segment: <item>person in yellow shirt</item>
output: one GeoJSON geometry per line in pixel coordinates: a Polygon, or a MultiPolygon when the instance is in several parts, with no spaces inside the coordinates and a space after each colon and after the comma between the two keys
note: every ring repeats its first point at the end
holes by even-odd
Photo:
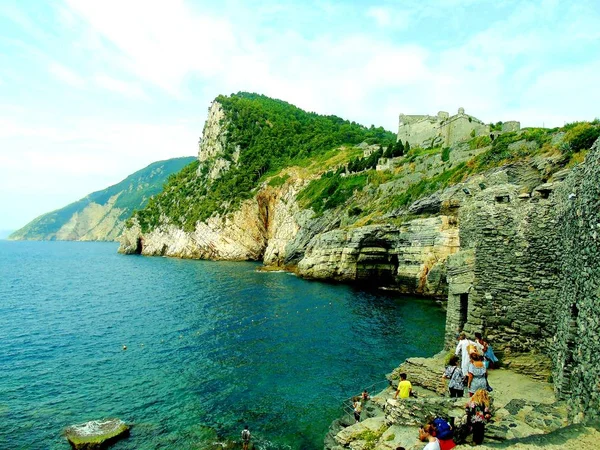
{"type": "Polygon", "coordinates": [[[398,396],[402,399],[407,398],[411,395],[412,391],[412,384],[407,379],[406,373],[400,373],[400,381],[396,392],[394,398],[395,400],[398,396]]]}

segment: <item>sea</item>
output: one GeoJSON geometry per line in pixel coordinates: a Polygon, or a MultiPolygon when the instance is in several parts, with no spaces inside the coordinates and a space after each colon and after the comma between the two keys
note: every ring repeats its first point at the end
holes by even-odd
{"type": "Polygon", "coordinates": [[[0,449],[69,449],[64,433],[66,426],[104,418],[117,417],[132,425],[131,436],[116,443],[112,449],[193,449],[216,448],[238,440],[243,426],[248,425],[257,449],[321,450],[330,422],[346,413],[348,399],[366,388],[372,393],[386,389],[385,375],[410,356],[430,356],[442,349],[445,313],[436,302],[345,285],[304,280],[287,272],[259,272],[260,263],[186,260],[160,257],[118,255],[116,243],[0,241],[0,449]]]}

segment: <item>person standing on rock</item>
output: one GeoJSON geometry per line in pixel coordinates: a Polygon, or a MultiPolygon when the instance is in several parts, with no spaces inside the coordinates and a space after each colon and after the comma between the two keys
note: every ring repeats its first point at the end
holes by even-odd
{"type": "Polygon", "coordinates": [[[245,425],[244,430],[242,430],[241,434],[242,442],[242,446],[243,450],[247,450],[249,449],[249,445],[251,438],[251,434],[249,430],[248,425],[245,425]]]}
{"type": "Polygon", "coordinates": [[[407,379],[406,373],[400,373],[400,381],[397,388],[394,398],[395,400],[398,396],[402,399],[407,398],[411,395],[412,391],[412,384],[407,379]]]}
{"type": "Polygon", "coordinates": [[[467,414],[467,423],[473,433],[473,442],[475,445],[479,445],[483,442],[486,422],[490,420],[491,414],[490,399],[488,393],[484,388],[476,391],[469,401],[466,405],[465,410],[467,414]]]}
{"type": "Polygon", "coordinates": [[[483,357],[477,353],[473,353],[471,356],[471,362],[468,367],[468,386],[469,396],[471,396],[476,392],[481,389],[486,390],[488,386],[487,379],[487,371],[485,366],[483,362],[483,357]]]}
{"type": "Polygon", "coordinates": [[[459,358],[454,354],[450,359],[448,365],[445,370],[444,374],[442,376],[442,380],[449,379],[448,387],[451,398],[456,398],[463,397],[465,388],[463,372],[459,366],[459,358]]]}
{"type": "Polygon", "coordinates": [[[362,403],[360,397],[354,397],[353,408],[353,409],[354,416],[356,423],[360,422],[360,418],[362,410],[362,403]]]}
{"type": "Polygon", "coordinates": [[[458,343],[455,351],[455,355],[460,356],[461,360],[461,369],[465,377],[468,372],[469,365],[470,363],[469,346],[473,345],[473,342],[468,339],[465,332],[461,332],[458,337],[458,343]]]}

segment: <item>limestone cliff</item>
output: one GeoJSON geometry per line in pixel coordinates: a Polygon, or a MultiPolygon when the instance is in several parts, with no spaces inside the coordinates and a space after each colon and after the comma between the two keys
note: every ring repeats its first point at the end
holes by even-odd
{"type": "MultiPolygon", "coordinates": [[[[266,265],[287,268],[304,277],[385,286],[401,292],[445,298],[448,293],[448,277],[453,278],[452,296],[457,299],[474,284],[473,273],[458,268],[451,256],[479,241],[477,230],[494,234],[508,224],[494,211],[509,198],[511,215],[515,236],[524,235],[522,243],[500,236],[488,245],[498,252],[511,245],[535,248],[529,240],[531,218],[549,209],[545,201],[557,182],[563,179],[585,150],[575,136],[597,131],[597,125],[581,125],[563,130],[527,129],[480,137],[445,148],[414,148],[404,155],[386,158],[382,147],[389,136],[382,132],[373,138],[372,129],[354,128],[340,119],[305,113],[289,104],[253,94],[218,97],[211,105],[204,128],[196,169],[165,187],[165,192],[132,220],[133,226],[124,232],[119,252],[150,255],[233,260],[262,260],[266,265]],[[330,141],[344,142],[350,135],[355,142],[331,147],[330,141]]],[[[517,353],[530,344],[516,339],[528,330],[536,334],[529,324],[514,332],[515,339],[509,348],[517,353]]],[[[548,289],[532,284],[523,287],[526,291],[533,286],[532,297],[543,295],[548,289]]],[[[472,318],[457,325],[477,328],[476,309],[472,318]]],[[[515,271],[521,274],[536,267],[520,266],[517,257],[515,271]]],[[[553,270],[551,265],[540,264],[541,270],[553,270]]],[[[487,265],[497,267],[500,256],[487,265]]],[[[542,251],[544,240],[535,241],[542,251]]],[[[522,316],[530,316],[532,311],[525,309],[522,316]]],[[[455,324],[447,332],[451,337],[455,324]]],[[[481,294],[486,298],[491,288],[481,294]]]]}

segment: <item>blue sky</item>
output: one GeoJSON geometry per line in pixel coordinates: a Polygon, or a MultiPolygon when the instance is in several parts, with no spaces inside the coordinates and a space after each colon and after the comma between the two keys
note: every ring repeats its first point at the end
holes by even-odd
{"type": "Polygon", "coordinates": [[[59,0],[53,1],[1,0],[0,9],[0,229],[16,229],[41,214],[60,207],[110,185],[154,161],[197,153],[197,144],[211,99],[220,94],[251,91],[282,99],[309,110],[396,130],[398,113],[455,112],[459,106],[484,121],[520,120],[523,126],[557,126],[576,120],[591,120],[600,115],[600,1],[488,1],[484,0],[394,1],[220,1],[59,0]]]}

